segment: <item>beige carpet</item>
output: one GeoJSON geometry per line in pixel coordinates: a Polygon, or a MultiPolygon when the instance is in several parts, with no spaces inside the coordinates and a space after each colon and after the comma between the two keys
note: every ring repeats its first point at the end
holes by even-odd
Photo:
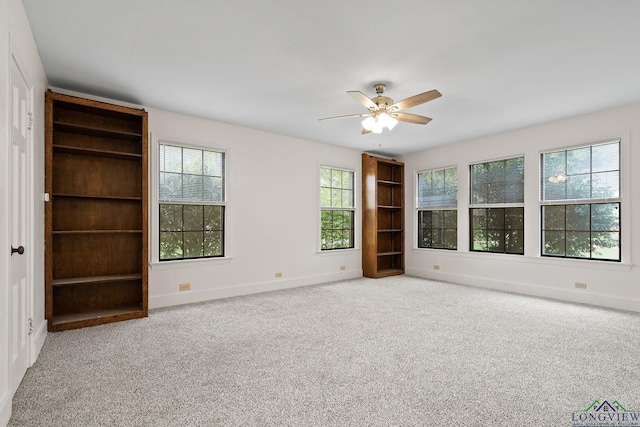
{"type": "Polygon", "coordinates": [[[15,397],[10,426],[441,426],[570,426],[575,412],[586,409],[595,400],[621,403],[628,410],[640,410],[640,315],[400,276],[381,280],[359,279],[151,311],[149,318],[73,331],[49,334],[37,363],[28,371],[15,397]]]}

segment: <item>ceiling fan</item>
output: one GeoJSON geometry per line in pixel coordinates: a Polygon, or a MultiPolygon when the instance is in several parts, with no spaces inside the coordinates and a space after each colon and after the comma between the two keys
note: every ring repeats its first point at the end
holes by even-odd
{"type": "Polygon", "coordinates": [[[416,124],[420,124],[424,125],[430,122],[431,118],[414,114],[402,112],[401,111],[435,99],[443,95],[438,91],[433,90],[416,95],[394,103],[393,99],[383,95],[387,85],[381,83],[373,84],[377,97],[371,98],[359,91],[348,91],[347,93],[357,101],[368,109],[368,113],[346,115],[320,119],[320,121],[338,119],[367,117],[362,121],[363,129],[362,134],[372,133],[381,133],[384,127],[390,130],[400,121],[416,124]]]}

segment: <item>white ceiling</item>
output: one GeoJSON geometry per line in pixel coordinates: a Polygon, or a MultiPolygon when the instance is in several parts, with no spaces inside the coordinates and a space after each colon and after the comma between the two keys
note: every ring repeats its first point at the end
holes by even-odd
{"type": "Polygon", "coordinates": [[[364,151],[375,151],[396,155],[640,101],[640,0],[415,0],[383,1],[327,0],[316,2],[296,0],[187,0],[23,0],[49,81],[53,86],[364,151]],[[387,83],[387,94],[396,101],[435,88],[444,96],[407,111],[434,118],[427,126],[401,123],[391,132],[362,135],[358,118],[319,122],[319,118],[367,111],[345,92],[356,89],[372,97],[374,82],[387,83]]]}

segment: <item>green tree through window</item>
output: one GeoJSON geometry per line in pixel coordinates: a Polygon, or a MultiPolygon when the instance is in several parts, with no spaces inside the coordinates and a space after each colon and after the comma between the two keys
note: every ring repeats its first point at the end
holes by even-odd
{"type": "Polygon", "coordinates": [[[524,255],[524,156],[502,160],[482,163],[471,165],[470,170],[471,175],[470,242],[472,251],[492,252],[524,255]]]}
{"type": "Polygon", "coordinates": [[[354,235],[355,227],[354,218],[355,210],[354,171],[325,167],[320,167],[320,195],[321,217],[321,250],[346,249],[354,247],[354,235]]]}
{"type": "Polygon", "coordinates": [[[225,154],[220,152],[183,147],[161,143],[159,147],[159,227],[160,261],[183,259],[215,257],[224,257],[225,192],[225,154]]]}
{"type": "Polygon", "coordinates": [[[418,183],[417,187],[418,229],[418,248],[451,249],[455,250],[457,246],[457,167],[446,168],[428,171],[418,173],[417,178],[418,183]]]}
{"type": "Polygon", "coordinates": [[[546,256],[621,261],[620,238],[620,141],[611,141],[587,146],[545,153],[541,154],[541,170],[542,254],[546,256]]]}

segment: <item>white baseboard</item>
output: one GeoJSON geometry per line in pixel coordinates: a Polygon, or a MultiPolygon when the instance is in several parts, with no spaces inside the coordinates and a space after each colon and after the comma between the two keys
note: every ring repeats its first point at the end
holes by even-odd
{"type": "Polygon", "coordinates": [[[6,389],[0,398],[0,426],[5,427],[8,423],[11,417],[12,405],[12,395],[6,389]]]}
{"type": "Polygon", "coordinates": [[[350,270],[336,273],[314,276],[276,279],[271,281],[239,285],[235,286],[198,291],[185,292],[163,295],[149,297],[149,309],[206,301],[251,294],[292,288],[342,280],[352,279],[362,277],[362,270],[350,270]]]}
{"type": "Polygon", "coordinates": [[[470,276],[461,274],[440,272],[425,269],[407,268],[405,274],[417,277],[454,283],[502,291],[517,293],[527,295],[554,299],[564,301],[629,311],[640,312],[640,300],[599,294],[580,290],[563,289],[510,281],[493,280],[475,276],[470,276]]]}
{"type": "MultiPolygon", "coordinates": [[[[44,318],[38,325],[34,325],[34,332],[31,338],[31,348],[29,357],[30,357],[29,365],[32,366],[35,362],[44,344],[47,333],[47,322],[44,318]]],[[[4,392],[0,398],[0,427],[6,426],[11,418],[13,393],[8,390],[4,390],[4,392]]]]}
{"type": "Polygon", "coordinates": [[[47,334],[47,320],[42,318],[42,321],[34,328],[34,332],[31,339],[30,363],[30,367],[35,363],[40,352],[44,344],[47,334]]]}

